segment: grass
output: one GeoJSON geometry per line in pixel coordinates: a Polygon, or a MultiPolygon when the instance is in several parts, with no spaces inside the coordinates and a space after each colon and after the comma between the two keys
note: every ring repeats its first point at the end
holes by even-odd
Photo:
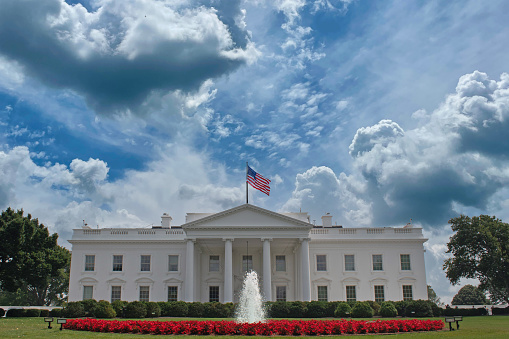
{"type": "MultiPolygon", "coordinates": [[[[47,323],[44,322],[44,318],[0,318],[0,338],[49,338],[53,339],[57,338],[78,338],[82,339],[91,338],[117,338],[121,337],[128,338],[138,337],[153,338],[153,336],[128,334],[86,332],[81,331],[59,330],[60,326],[53,322],[52,329],[47,329],[47,323]]],[[[431,332],[395,334],[391,336],[397,339],[414,338],[414,339],[439,338],[480,338],[484,339],[499,338],[509,338],[509,316],[486,316],[482,317],[464,317],[462,322],[460,322],[460,330],[450,332],[446,324],[447,331],[431,332]]],[[[387,338],[387,335],[370,335],[365,338],[371,339],[378,338],[387,338]]],[[[192,336],[192,339],[211,338],[211,336],[192,336]]],[[[220,338],[234,338],[231,336],[220,336],[220,338]]],[[[273,338],[292,338],[290,337],[270,337],[273,338]]],[[[265,337],[248,337],[251,338],[267,338],[265,337]]],[[[169,318],[161,318],[157,320],[163,320],[169,318]]],[[[172,318],[171,320],[185,320],[172,318]]],[[[313,338],[311,337],[298,337],[301,338],[313,338]]],[[[194,320],[205,320],[203,319],[191,319],[194,320]]],[[[438,319],[443,320],[443,318],[431,318],[438,319]]],[[[221,320],[219,319],[209,319],[212,320],[221,320]]],[[[184,336],[178,336],[180,339],[184,336]]]]}

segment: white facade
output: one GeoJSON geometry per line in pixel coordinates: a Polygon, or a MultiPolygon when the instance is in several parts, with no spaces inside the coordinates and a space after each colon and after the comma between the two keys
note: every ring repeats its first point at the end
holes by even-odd
{"type": "Polygon", "coordinates": [[[307,213],[277,213],[251,205],[245,204],[216,214],[188,213],[182,227],[170,226],[171,217],[164,213],[161,226],[152,228],[131,228],[75,229],[71,240],[72,254],[69,301],[91,298],[110,301],[118,299],[129,301],[139,300],[162,301],[171,300],[237,302],[246,267],[254,269],[260,276],[261,288],[266,300],[303,300],[379,300],[427,299],[423,243],[428,239],[423,238],[422,229],[410,225],[400,228],[345,228],[332,226],[330,214],[322,217],[323,225],[318,227],[311,224],[307,213]]]}

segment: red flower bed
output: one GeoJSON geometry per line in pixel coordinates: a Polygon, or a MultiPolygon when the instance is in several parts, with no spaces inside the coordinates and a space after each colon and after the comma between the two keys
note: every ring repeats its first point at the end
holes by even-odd
{"type": "Polygon", "coordinates": [[[368,321],[344,320],[311,320],[307,321],[299,320],[270,320],[264,323],[239,323],[232,321],[129,321],[86,319],[69,319],[63,328],[73,330],[118,333],[136,333],[170,335],[255,335],[260,336],[283,335],[291,335],[295,336],[355,334],[376,333],[389,333],[419,331],[434,331],[443,329],[444,323],[440,320],[384,320],[368,321]]]}

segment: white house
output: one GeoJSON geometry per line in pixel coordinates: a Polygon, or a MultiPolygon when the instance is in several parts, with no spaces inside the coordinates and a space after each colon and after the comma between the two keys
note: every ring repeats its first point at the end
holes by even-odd
{"type": "Polygon", "coordinates": [[[97,300],[194,301],[206,302],[210,301],[237,302],[245,271],[254,269],[261,277],[261,288],[266,300],[306,301],[315,300],[377,300],[427,299],[424,254],[422,229],[414,226],[375,228],[344,228],[332,225],[332,215],[322,216],[322,227],[311,224],[307,213],[277,213],[249,204],[245,204],[219,213],[187,213],[185,224],[178,227],[170,225],[171,217],[165,213],[160,226],[149,228],[129,228],[75,229],[71,240],[72,250],[69,302],[92,298],[97,300]]]}

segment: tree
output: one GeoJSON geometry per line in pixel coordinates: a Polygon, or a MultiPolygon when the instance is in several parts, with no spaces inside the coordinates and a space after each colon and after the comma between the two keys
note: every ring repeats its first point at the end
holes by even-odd
{"type": "Polygon", "coordinates": [[[15,211],[9,208],[0,215],[0,237],[1,241],[0,252],[0,290],[5,292],[16,293],[23,290],[29,305],[44,305],[57,304],[62,301],[67,292],[69,279],[70,252],[57,244],[58,235],[55,233],[50,235],[48,229],[29,214],[25,217],[23,210],[15,211]]]}
{"type": "Polygon", "coordinates": [[[457,284],[461,278],[477,278],[480,282],[479,288],[483,291],[488,292],[492,301],[509,303],[509,225],[496,218],[485,215],[471,218],[463,215],[449,220],[452,230],[456,232],[451,238],[447,245],[448,249],[446,253],[452,253],[452,257],[446,260],[443,266],[447,277],[452,284],[457,284]]]}
{"type": "Polygon", "coordinates": [[[432,302],[438,306],[442,306],[443,304],[438,296],[431,286],[432,285],[427,285],[427,290],[428,300],[432,302]]]}
{"type": "Polygon", "coordinates": [[[454,305],[481,305],[490,304],[485,295],[483,291],[474,286],[469,284],[462,287],[458,292],[453,298],[451,304],[454,305]]]}

